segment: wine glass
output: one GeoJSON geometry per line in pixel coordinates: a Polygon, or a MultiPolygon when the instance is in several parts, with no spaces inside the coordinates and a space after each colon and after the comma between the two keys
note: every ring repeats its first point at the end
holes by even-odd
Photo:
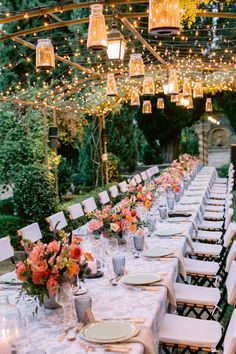
{"type": "Polygon", "coordinates": [[[142,251],[144,247],[144,236],[142,235],[134,235],[133,238],[134,245],[137,252],[136,251],[135,258],[139,258],[141,250],[142,251]]]}
{"type": "Polygon", "coordinates": [[[57,289],[56,296],[55,298],[57,303],[62,306],[63,310],[63,314],[64,322],[65,325],[71,325],[74,319],[75,319],[74,314],[75,316],[73,302],[72,287],[70,283],[69,282],[65,282],[57,289]]]}
{"type": "Polygon", "coordinates": [[[156,217],[153,215],[149,215],[147,218],[148,234],[148,235],[146,236],[151,237],[152,233],[155,231],[156,221],[156,217]]]}
{"type": "Polygon", "coordinates": [[[160,221],[161,223],[164,222],[164,221],[167,217],[167,210],[168,210],[166,205],[164,204],[160,205],[159,206],[158,210],[159,208],[160,221]]]}

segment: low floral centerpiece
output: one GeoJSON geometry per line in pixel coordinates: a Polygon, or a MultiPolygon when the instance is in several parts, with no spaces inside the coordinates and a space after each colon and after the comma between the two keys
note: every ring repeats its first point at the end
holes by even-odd
{"type": "Polygon", "coordinates": [[[54,240],[47,244],[39,241],[35,244],[26,240],[22,241],[28,255],[27,260],[18,262],[16,266],[16,273],[19,280],[22,281],[22,291],[38,300],[40,305],[44,304],[45,297],[54,296],[61,285],[65,282],[73,282],[73,278],[78,275],[81,279],[85,274],[90,272],[90,270],[87,266],[87,261],[94,259],[91,254],[82,250],[80,244],[81,239],[76,237],[71,245],[63,239],[60,241],[54,240]]]}

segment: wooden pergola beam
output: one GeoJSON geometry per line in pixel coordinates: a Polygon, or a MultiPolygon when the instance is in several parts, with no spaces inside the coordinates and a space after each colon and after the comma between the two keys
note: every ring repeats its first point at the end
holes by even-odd
{"type": "Polygon", "coordinates": [[[4,101],[14,103],[16,103],[20,105],[24,105],[35,106],[44,107],[44,108],[46,107],[52,109],[58,109],[57,107],[51,106],[47,104],[41,103],[39,102],[37,103],[33,101],[30,101],[19,99],[8,98],[4,97],[0,97],[0,101],[4,101]]]}

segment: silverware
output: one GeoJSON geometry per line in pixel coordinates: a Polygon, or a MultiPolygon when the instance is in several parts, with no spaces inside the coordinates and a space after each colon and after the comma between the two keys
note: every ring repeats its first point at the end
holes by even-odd
{"type": "Polygon", "coordinates": [[[74,328],[76,326],[70,326],[68,327],[64,330],[62,335],[58,337],[58,341],[60,341],[60,342],[64,340],[67,335],[69,331],[70,330],[74,328]]]}
{"type": "Polygon", "coordinates": [[[76,339],[76,336],[83,327],[83,323],[79,323],[75,328],[70,331],[70,330],[68,331],[67,340],[72,341],[76,339]]]}
{"type": "Polygon", "coordinates": [[[119,320],[128,321],[136,323],[143,323],[145,322],[145,318],[141,317],[132,317],[120,316],[116,316],[118,317],[103,318],[103,320],[119,320]]]}
{"type": "MultiPolygon", "coordinates": [[[[103,349],[107,352],[125,353],[129,353],[131,350],[131,348],[129,347],[123,346],[119,344],[103,344],[105,345],[101,345],[103,349]]],[[[83,346],[85,345],[81,345],[82,348],[85,349],[86,352],[92,352],[96,351],[99,346],[89,345],[83,346]]]]}

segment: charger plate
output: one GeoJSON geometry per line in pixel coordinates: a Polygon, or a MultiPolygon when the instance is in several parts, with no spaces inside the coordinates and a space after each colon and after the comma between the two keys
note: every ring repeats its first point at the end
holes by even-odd
{"type": "Polygon", "coordinates": [[[174,223],[178,222],[176,223],[181,222],[188,222],[189,220],[188,221],[188,216],[185,217],[181,216],[177,216],[175,217],[169,217],[168,222],[174,223]]]}
{"type": "Polygon", "coordinates": [[[90,342],[97,343],[110,343],[121,342],[129,339],[135,336],[140,330],[134,323],[130,323],[127,321],[109,320],[98,322],[86,325],[80,332],[80,337],[90,342]]]}
{"type": "Polygon", "coordinates": [[[183,232],[183,228],[179,225],[171,225],[165,224],[164,226],[160,225],[158,225],[157,230],[154,234],[154,235],[159,236],[172,236],[183,232]]]}
{"type": "Polygon", "coordinates": [[[167,247],[155,247],[146,250],[142,252],[142,255],[146,257],[155,258],[164,257],[173,254],[173,250],[167,247]]]}
{"type": "Polygon", "coordinates": [[[138,273],[134,273],[128,274],[126,275],[121,278],[121,282],[128,285],[144,285],[151,284],[157,282],[161,280],[161,276],[158,274],[152,273],[136,272],[138,273]]]}
{"type": "Polygon", "coordinates": [[[9,272],[5,274],[0,277],[0,283],[10,284],[15,285],[21,285],[22,283],[23,282],[18,279],[15,271],[11,271],[13,272],[9,272]]]}

